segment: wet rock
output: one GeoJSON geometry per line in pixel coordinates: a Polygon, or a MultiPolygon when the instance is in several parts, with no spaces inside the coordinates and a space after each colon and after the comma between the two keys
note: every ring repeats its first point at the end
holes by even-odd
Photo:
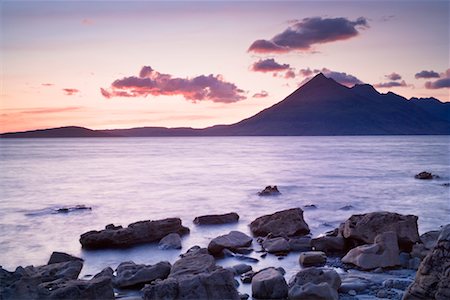
{"type": "Polygon", "coordinates": [[[415,243],[417,244],[414,244],[410,253],[411,256],[414,257],[419,258],[420,260],[424,259],[426,255],[430,252],[430,249],[426,249],[424,244],[420,243],[415,243]]]}
{"type": "Polygon", "coordinates": [[[116,226],[113,224],[109,224],[105,226],[105,229],[112,230],[116,230],[124,228],[121,226],[122,225],[116,226]]]}
{"type": "Polygon", "coordinates": [[[431,299],[435,299],[439,300],[450,299],[450,223],[444,227],[439,236],[437,243],[433,249],[425,258],[420,265],[413,283],[409,287],[406,292],[403,299],[406,300],[431,299]]]}
{"type": "Polygon", "coordinates": [[[252,266],[251,266],[247,264],[237,264],[239,265],[235,265],[230,269],[232,269],[234,274],[239,275],[243,274],[244,273],[248,272],[252,270],[252,266]]]}
{"type": "Polygon", "coordinates": [[[266,186],[265,189],[259,192],[258,193],[259,196],[276,196],[281,194],[278,189],[276,185],[272,186],[266,186]]]}
{"type": "Polygon", "coordinates": [[[196,217],[193,222],[198,225],[208,225],[223,224],[234,223],[238,222],[239,218],[238,214],[234,212],[225,214],[217,215],[207,215],[196,217]]]}
{"type": "Polygon", "coordinates": [[[317,209],[317,206],[313,204],[307,204],[309,205],[304,205],[303,208],[304,210],[308,210],[308,209],[312,210],[317,209]]]}
{"type": "Polygon", "coordinates": [[[322,251],[328,254],[333,253],[342,253],[346,251],[347,250],[346,243],[344,238],[340,236],[323,236],[321,237],[312,239],[311,244],[314,249],[318,251],[322,251]]]}
{"type": "Polygon", "coordinates": [[[171,270],[171,266],[169,262],[160,262],[154,265],[135,264],[134,262],[130,261],[128,262],[124,262],[119,265],[116,271],[116,275],[114,283],[117,287],[122,288],[142,287],[146,283],[150,283],[158,279],[163,279],[167,278],[171,270]]]}
{"type": "Polygon", "coordinates": [[[380,267],[390,267],[400,265],[399,254],[399,250],[397,242],[397,237],[395,232],[389,231],[376,236],[374,244],[364,245],[352,249],[342,258],[342,262],[353,264],[364,270],[374,269],[380,267]]]}
{"type": "Polygon", "coordinates": [[[76,257],[66,253],[60,252],[56,252],[56,251],[52,253],[50,258],[47,264],[49,265],[51,264],[63,262],[72,261],[83,261],[83,259],[76,257]]]}
{"type": "Polygon", "coordinates": [[[325,253],[320,251],[307,251],[309,252],[304,252],[300,254],[299,259],[299,263],[304,267],[319,266],[323,266],[326,262],[327,258],[325,253]]]}
{"type": "Polygon", "coordinates": [[[64,207],[56,209],[56,212],[59,213],[67,213],[76,211],[91,210],[93,209],[84,205],[75,205],[77,206],[69,207],[64,207]]]}
{"type": "Polygon", "coordinates": [[[159,242],[162,238],[171,233],[177,233],[182,235],[189,233],[189,229],[183,226],[182,226],[180,218],[170,218],[166,219],[153,221],[142,221],[130,224],[127,228],[113,229],[106,229],[99,231],[90,231],[81,235],[80,242],[83,248],[93,249],[129,247],[138,244],[155,242],[159,242]]]}
{"type": "Polygon", "coordinates": [[[263,241],[262,245],[265,250],[270,253],[287,252],[291,249],[288,242],[285,238],[281,237],[277,237],[275,238],[268,238],[263,241]]]}
{"type": "Polygon", "coordinates": [[[441,178],[437,175],[435,175],[429,172],[424,171],[414,175],[415,179],[428,180],[441,178]]]}
{"type": "Polygon", "coordinates": [[[308,251],[312,249],[311,244],[311,238],[309,237],[292,237],[288,239],[289,247],[291,251],[308,251]]]}
{"type": "Polygon", "coordinates": [[[241,232],[237,231],[231,231],[230,233],[215,238],[209,243],[208,248],[209,252],[214,255],[218,255],[222,254],[222,250],[227,249],[233,251],[239,248],[243,247],[247,247],[251,245],[253,239],[247,235],[241,232]]]}
{"type": "Polygon", "coordinates": [[[375,212],[359,215],[352,215],[344,224],[340,229],[342,236],[348,240],[354,240],[359,243],[366,244],[373,243],[376,236],[387,231],[392,231],[396,233],[398,240],[399,248],[407,252],[410,252],[413,244],[419,241],[419,238],[417,222],[418,217],[411,215],[404,215],[388,212],[375,212]]]}
{"type": "Polygon", "coordinates": [[[215,258],[208,253],[207,249],[203,248],[193,249],[191,248],[187,253],[183,255],[181,259],[177,260],[173,265],[170,272],[169,277],[176,278],[185,276],[196,275],[202,273],[208,273],[213,271],[216,267],[215,258]]]}
{"type": "Polygon", "coordinates": [[[246,294],[239,294],[239,296],[241,300],[245,300],[249,299],[250,296],[249,295],[245,293],[246,294]]]}
{"type": "Polygon", "coordinates": [[[241,273],[240,280],[241,278],[242,283],[246,284],[251,283],[253,277],[256,273],[252,270],[247,272],[246,272],[242,274],[241,273]]]}
{"type": "Polygon", "coordinates": [[[260,217],[256,219],[250,224],[250,228],[252,232],[255,236],[265,236],[270,233],[274,237],[280,236],[285,237],[300,236],[308,234],[310,231],[308,226],[303,218],[303,209],[298,208],[291,209],[280,211],[270,215],[265,215],[260,217]]]}
{"type": "Polygon", "coordinates": [[[67,281],[63,280],[58,280],[51,282],[40,284],[40,292],[39,299],[61,299],[82,300],[86,299],[99,300],[104,300],[115,299],[111,279],[107,277],[101,277],[99,278],[94,278],[88,281],[82,280],[71,280],[67,281]]]}
{"type": "Polygon", "coordinates": [[[113,279],[114,277],[113,273],[114,273],[113,269],[111,267],[107,267],[102,270],[102,271],[92,277],[94,278],[107,277],[113,279]]]}
{"type": "Polygon", "coordinates": [[[180,235],[177,233],[170,233],[160,240],[159,244],[159,248],[164,250],[171,249],[180,249],[182,248],[181,239],[180,235]]]}
{"type": "Polygon", "coordinates": [[[249,254],[253,252],[254,251],[253,248],[249,247],[240,247],[235,249],[234,248],[234,253],[243,254],[249,254]]]}
{"type": "Polygon", "coordinates": [[[252,297],[259,299],[285,299],[288,293],[288,286],[283,276],[277,269],[273,268],[268,268],[260,271],[254,275],[251,282],[252,286],[252,297]]]}
{"type": "Polygon", "coordinates": [[[341,280],[337,272],[331,269],[317,268],[314,267],[301,270],[296,275],[292,277],[289,283],[289,299],[308,299],[327,300],[331,299],[336,300],[338,299],[338,290],[341,284],[341,280]]]}
{"type": "Polygon", "coordinates": [[[259,262],[259,260],[255,258],[248,256],[237,254],[233,257],[236,259],[243,261],[252,262],[250,263],[255,263],[259,262]]]}

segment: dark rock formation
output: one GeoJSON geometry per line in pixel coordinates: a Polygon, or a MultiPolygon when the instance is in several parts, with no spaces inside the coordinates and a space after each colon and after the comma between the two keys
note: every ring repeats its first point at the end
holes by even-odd
{"type": "Polygon", "coordinates": [[[238,214],[234,212],[225,214],[217,215],[207,215],[196,217],[193,222],[198,225],[211,225],[222,224],[233,223],[238,222],[239,218],[238,214]]]}
{"type": "Polygon", "coordinates": [[[59,213],[67,213],[77,211],[88,210],[92,210],[92,208],[84,205],[75,205],[77,206],[69,207],[64,207],[56,209],[56,212],[59,213]]]}
{"type": "Polygon", "coordinates": [[[159,244],[159,248],[164,250],[171,249],[180,249],[182,248],[181,239],[180,235],[177,233],[171,233],[169,234],[160,240],[159,244]]]}
{"type": "Polygon", "coordinates": [[[109,225],[109,228],[99,231],[90,231],[81,235],[80,242],[83,248],[93,249],[108,248],[116,248],[132,246],[138,244],[155,242],[159,242],[162,238],[171,233],[176,233],[183,235],[188,233],[189,229],[183,226],[182,226],[180,218],[170,218],[166,219],[153,221],[141,221],[131,224],[126,228],[112,228],[109,225]]]}
{"type": "Polygon", "coordinates": [[[276,196],[281,194],[276,185],[272,186],[266,186],[263,191],[258,192],[258,195],[261,196],[276,196]]]}
{"type": "Polygon", "coordinates": [[[312,268],[307,268],[300,271],[293,277],[291,279],[289,283],[289,299],[304,299],[327,300],[338,300],[338,290],[341,284],[340,276],[332,269],[319,268],[311,267],[312,268]]]}
{"type": "Polygon", "coordinates": [[[211,254],[216,255],[221,255],[223,250],[226,249],[233,251],[233,252],[240,248],[250,246],[253,240],[252,238],[245,234],[241,232],[237,231],[231,231],[230,233],[215,238],[210,242],[208,246],[208,250],[211,254]]]}
{"type": "Polygon", "coordinates": [[[318,251],[309,251],[307,252],[302,252],[299,257],[299,261],[300,265],[304,267],[321,266],[325,265],[327,258],[324,252],[318,251]]]}
{"type": "Polygon", "coordinates": [[[435,175],[429,172],[424,171],[417,174],[415,176],[416,179],[427,180],[436,179],[441,178],[437,175],[435,175]]]}
{"type": "Polygon", "coordinates": [[[311,244],[314,249],[318,251],[322,251],[328,254],[337,254],[344,253],[347,249],[346,243],[345,239],[341,236],[324,236],[316,238],[315,238],[311,240],[311,244]]]}
{"type": "Polygon", "coordinates": [[[310,232],[309,228],[303,218],[303,210],[299,208],[294,208],[286,210],[277,212],[273,214],[269,215],[262,216],[256,219],[250,224],[250,228],[252,232],[255,236],[265,236],[270,233],[274,237],[281,236],[285,237],[306,235],[310,232]]]}
{"type": "Polygon", "coordinates": [[[77,257],[61,252],[56,252],[56,251],[52,253],[50,258],[47,264],[49,265],[51,264],[64,262],[71,261],[83,261],[83,259],[77,257]]]}
{"type": "Polygon", "coordinates": [[[288,293],[288,286],[284,278],[282,273],[278,270],[274,268],[268,268],[260,271],[256,273],[253,277],[251,282],[252,286],[252,296],[257,299],[285,299],[288,293]]]}
{"type": "Polygon", "coordinates": [[[145,283],[150,283],[158,279],[163,279],[167,278],[171,270],[171,266],[169,262],[160,262],[154,265],[150,265],[136,264],[131,261],[127,262],[123,262],[117,267],[116,274],[117,274],[114,280],[114,285],[120,288],[130,288],[135,287],[142,288],[145,283]]]}

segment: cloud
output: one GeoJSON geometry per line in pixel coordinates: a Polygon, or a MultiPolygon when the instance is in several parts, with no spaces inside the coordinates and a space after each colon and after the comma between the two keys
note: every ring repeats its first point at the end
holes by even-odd
{"type": "Polygon", "coordinates": [[[394,72],[392,73],[384,76],[388,79],[392,81],[402,80],[400,79],[402,79],[401,75],[398,74],[394,72]]]}
{"type": "Polygon", "coordinates": [[[425,83],[425,88],[430,89],[450,88],[450,69],[447,69],[445,72],[440,74],[440,78],[437,80],[433,81],[429,81],[425,83]]]}
{"type": "Polygon", "coordinates": [[[194,102],[206,100],[215,102],[230,103],[246,99],[244,90],[238,88],[235,84],[225,81],[221,75],[202,75],[191,78],[180,78],[172,77],[172,75],[160,73],[154,70],[149,66],[145,66],[141,69],[138,77],[134,76],[126,77],[114,81],[108,89],[101,88],[101,93],[105,98],[120,97],[141,97],[167,95],[181,95],[187,100],[194,102]]]}
{"type": "Polygon", "coordinates": [[[70,88],[64,88],[63,90],[65,94],[66,95],[70,96],[79,93],[79,90],[78,89],[70,88]]]}
{"type": "Polygon", "coordinates": [[[251,97],[256,98],[265,98],[269,96],[267,95],[269,95],[267,91],[262,90],[261,92],[257,93],[256,93],[251,97]]]}
{"type": "Polygon", "coordinates": [[[301,83],[300,85],[302,85],[310,80],[314,76],[318,74],[318,73],[322,73],[327,77],[332,79],[339,83],[348,87],[352,87],[356,84],[364,84],[361,80],[354,76],[350,74],[343,72],[333,71],[327,68],[317,69],[312,70],[309,68],[305,68],[307,69],[302,69],[298,72],[302,75],[306,77],[301,83]]]}
{"type": "Polygon", "coordinates": [[[424,70],[415,74],[415,78],[417,79],[422,78],[426,79],[433,78],[439,78],[440,76],[437,72],[430,70],[431,71],[424,70]]]}
{"type": "Polygon", "coordinates": [[[299,72],[300,75],[305,77],[310,76],[315,73],[309,68],[305,69],[300,69],[299,72]]]}
{"type": "Polygon", "coordinates": [[[39,108],[28,110],[21,111],[20,113],[27,114],[40,114],[57,113],[71,111],[79,110],[83,107],[61,107],[59,108],[39,108]]]}
{"type": "Polygon", "coordinates": [[[400,81],[402,82],[397,81],[393,81],[382,83],[374,84],[374,87],[379,88],[385,88],[400,87],[404,87],[408,86],[404,80],[400,81]]]}
{"type": "Polygon", "coordinates": [[[52,83],[43,83],[40,85],[47,87],[54,86],[54,84],[52,83]]]}
{"type": "Polygon", "coordinates": [[[349,39],[358,35],[360,33],[357,29],[369,27],[366,19],[363,16],[354,21],[352,21],[342,17],[338,18],[328,18],[314,17],[312,18],[306,18],[300,21],[295,22],[291,25],[283,32],[275,36],[271,40],[259,39],[252,43],[248,50],[249,52],[262,53],[284,53],[297,50],[300,51],[310,51],[313,45],[349,39]]]}
{"type": "Polygon", "coordinates": [[[293,69],[289,69],[284,75],[284,78],[288,79],[291,78],[295,78],[296,76],[296,75],[293,69]]]}
{"type": "Polygon", "coordinates": [[[251,67],[251,70],[257,72],[276,72],[288,70],[291,66],[288,64],[280,64],[277,62],[272,58],[270,59],[261,59],[253,64],[251,67]]]}

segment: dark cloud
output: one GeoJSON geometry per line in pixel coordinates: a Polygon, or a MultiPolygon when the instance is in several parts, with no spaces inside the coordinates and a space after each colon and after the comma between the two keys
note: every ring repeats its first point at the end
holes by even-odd
{"type": "Polygon", "coordinates": [[[108,89],[101,88],[102,95],[107,98],[116,97],[141,97],[167,95],[181,95],[187,100],[194,102],[205,100],[216,102],[230,103],[245,99],[244,91],[238,88],[235,84],[225,81],[221,75],[202,75],[192,78],[180,78],[172,77],[172,75],[159,73],[148,66],[144,66],[141,70],[138,77],[134,76],[126,77],[114,81],[108,89]]]}
{"type": "Polygon", "coordinates": [[[394,72],[392,73],[384,76],[388,79],[392,81],[402,80],[400,79],[402,79],[401,75],[398,74],[394,72]]]}
{"type": "Polygon", "coordinates": [[[425,87],[428,89],[433,89],[450,88],[450,69],[447,69],[445,72],[440,74],[440,78],[437,80],[433,81],[429,81],[425,83],[425,87]]]}
{"type": "Polygon", "coordinates": [[[430,70],[431,71],[424,70],[415,74],[415,78],[418,79],[422,78],[426,79],[433,78],[439,78],[440,76],[437,72],[430,70]]]}
{"type": "Polygon", "coordinates": [[[272,58],[270,59],[261,59],[253,64],[251,67],[251,70],[257,72],[276,72],[288,70],[291,66],[288,64],[280,64],[277,62],[272,58]]]}
{"type": "Polygon", "coordinates": [[[374,84],[374,87],[379,88],[384,88],[401,87],[406,87],[407,85],[405,81],[403,79],[401,82],[397,81],[393,81],[382,83],[374,84]]]}
{"type": "Polygon", "coordinates": [[[269,95],[267,91],[262,90],[261,92],[257,93],[256,93],[251,97],[256,98],[264,98],[269,96],[267,95],[269,95]]]}
{"type": "Polygon", "coordinates": [[[360,32],[356,29],[369,27],[366,19],[361,17],[354,21],[351,21],[345,18],[328,18],[314,17],[312,18],[306,18],[300,21],[294,23],[281,33],[268,40],[260,39],[252,43],[248,50],[249,52],[264,53],[283,53],[296,50],[305,51],[310,50],[313,45],[348,39],[357,36],[360,32]]]}
{"type": "Polygon", "coordinates": [[[66,95],[70,96],[79,93],[79,90],[74,88],[64,88],[63,90],[65,94],[66,95]]]}

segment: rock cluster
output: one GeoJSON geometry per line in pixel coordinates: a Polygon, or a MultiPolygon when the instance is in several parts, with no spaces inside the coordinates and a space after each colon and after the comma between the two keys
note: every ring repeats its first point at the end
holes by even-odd
{"type": "Polygon", "coordinates": [[[258,195],[261,196],[276,196],[281,194],[278,189],[276,185],[272,186],[266,186],[263,191],[258,192],[258,195]]]}

